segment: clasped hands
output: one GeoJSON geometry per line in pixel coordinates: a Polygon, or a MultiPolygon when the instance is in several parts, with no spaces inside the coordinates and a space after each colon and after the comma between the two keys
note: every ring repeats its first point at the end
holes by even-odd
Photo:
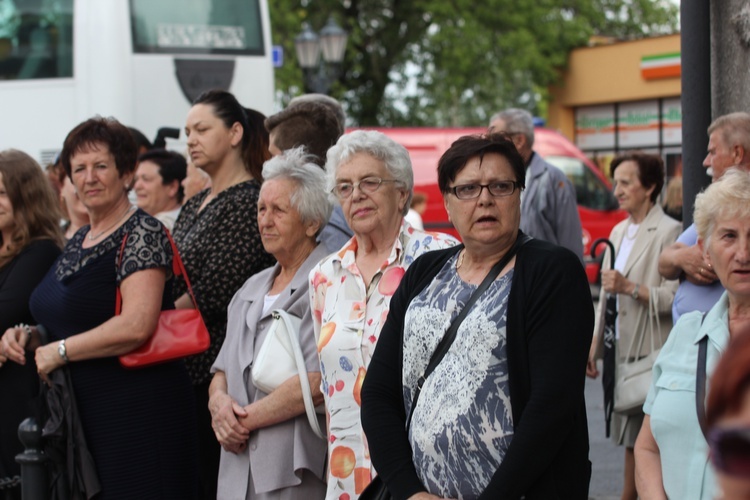
{"type": "Polygon", "coordinates": [[[211,396],[209,403],[209,408],[212,418],[212,426],[218,441],[224,450],[236,454],[241,453],[246,448],[248,439],[251,431],[240,423],[239,419],[249,416],[245,408],[224,392],[220,392],[211,396]]]}

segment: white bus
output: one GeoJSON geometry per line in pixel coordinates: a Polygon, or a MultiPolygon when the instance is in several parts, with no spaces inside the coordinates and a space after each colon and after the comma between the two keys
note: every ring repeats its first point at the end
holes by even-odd
{"type": "Polygon", "coordinates": [[[44,164],[52,160],[60,149],[67,133],[78,123],[94,115],[113,116],[126,125],[136,127],[152,140],[161,126],[182,129],[191,102],[201,91],[211,88],[222,88],[233,93],[243,105],[268,114],[273,110],[273,82],[269,14],[266,0],[0,0],[0,149],[15,148],[25,151],[44,164]]]}

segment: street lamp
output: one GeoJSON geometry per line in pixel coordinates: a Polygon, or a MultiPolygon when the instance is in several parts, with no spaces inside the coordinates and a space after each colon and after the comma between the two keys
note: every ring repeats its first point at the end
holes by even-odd
{"type": "Polygon", "coordinates": [[[329,17],[326,25],[321,31],[319,35],[314,32],[307,23],[303,23],[303,31],[294,40],[297,58],[302,69],[306,91],[315,93],[328,94],[334,81],[339,77],[346,47],[348,35],[335,21],[333,17],[329,17]],[[321,52],[323,61],[319,61],[321,52]]]}

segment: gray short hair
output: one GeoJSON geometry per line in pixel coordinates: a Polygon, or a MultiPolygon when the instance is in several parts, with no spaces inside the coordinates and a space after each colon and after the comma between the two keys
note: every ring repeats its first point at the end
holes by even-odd
{"type": "Polygon", "coordinates": [[[327,154],[326,169],[328,180],[327,188],[330,193],[335,185],[337,171],[340,165],[347,162],[353,156],[358,153],[365,153],[383,162],[387,171],[397,181],[403,185],[409,196],[401,213],[404,215],[408,212],[413,194],[414,183],[412,166],[408,151],[401,145],[397,143],[383,133],[370,130],[358,130],[341,136],[336,144],[329,149],[327,154]]]}
{"type": "Polygon", "coordinates": [[[304,147],[297,147],[285,151],[281,154],[266,161],[263,167],[263,173],[264,183],[273,179],[287,179],[292,181],[296,184],[296,188],[290,199],[290,203],[299,212],[302,223],[315,222],[320,222],[319,233],[329,221],[333,208],[327,193],[325,172],[314,162],[311,155],[306,154],[304,147]]]}
{"type": "Polygon", "coordinates": [[[710,135],[717,130],[721,132],[721,136],[724,143],[728,148],[738,145],[742,146],[746,155],[750,155],[750,114],[743,112],[735,112],[718,117],[712,122],[708,128],[708,134],[710,135]]]}
{"type": "Polygon", "coordinates": [[[490,126],[496,119],[501,119],[505,125],[505,132],[509,134],[522,134],[526,137],[529,148],[532,148],[535,141],[533,117],[528,111],[517,108],[510,108],[494,114],[490,120],[490,126]]]}
{"type": "Polygon", "coordinates": [[[721,178],[713,183],[696,197],[694,213],[694,219],[699,236],[707,246],[718,219],[724,218],[741,219],[750,219],[750,172],[735,168],[730,168],[721,178]]]}

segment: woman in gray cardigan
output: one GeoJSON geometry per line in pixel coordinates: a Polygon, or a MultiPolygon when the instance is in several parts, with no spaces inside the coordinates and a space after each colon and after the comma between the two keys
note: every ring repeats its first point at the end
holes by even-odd
{"type": "Polygon", "coordinates": [[[324,172],[307,158],[302,149],[293,149],[266,162],[263,171],[264,180],[258,200],[258,224],[264,248],[278,260],[276,265],[253,276],[240,288],[229,305],[226,339],[212,368],[214,375],[209,391],[209,408],[216,437],[222,447],[218,484],[218,499],[296,499],[313,500],[325,496],[325,472],[326,442],[314,434],[306,416],[301,384],[309,384],[315,405],[323,403],[320,387],[320,374],[308,296],[308,273],[327,253],[325,247],[316,243],[316,237],[330,217],[331,207],[325,188],[324,172]],[[268,394],[254,386],[251,375],[252,367],[273,319],[271,313],[276,308],[302,319],[299,338],[308,374],[307,381],[295,375],[268,394]]]}

